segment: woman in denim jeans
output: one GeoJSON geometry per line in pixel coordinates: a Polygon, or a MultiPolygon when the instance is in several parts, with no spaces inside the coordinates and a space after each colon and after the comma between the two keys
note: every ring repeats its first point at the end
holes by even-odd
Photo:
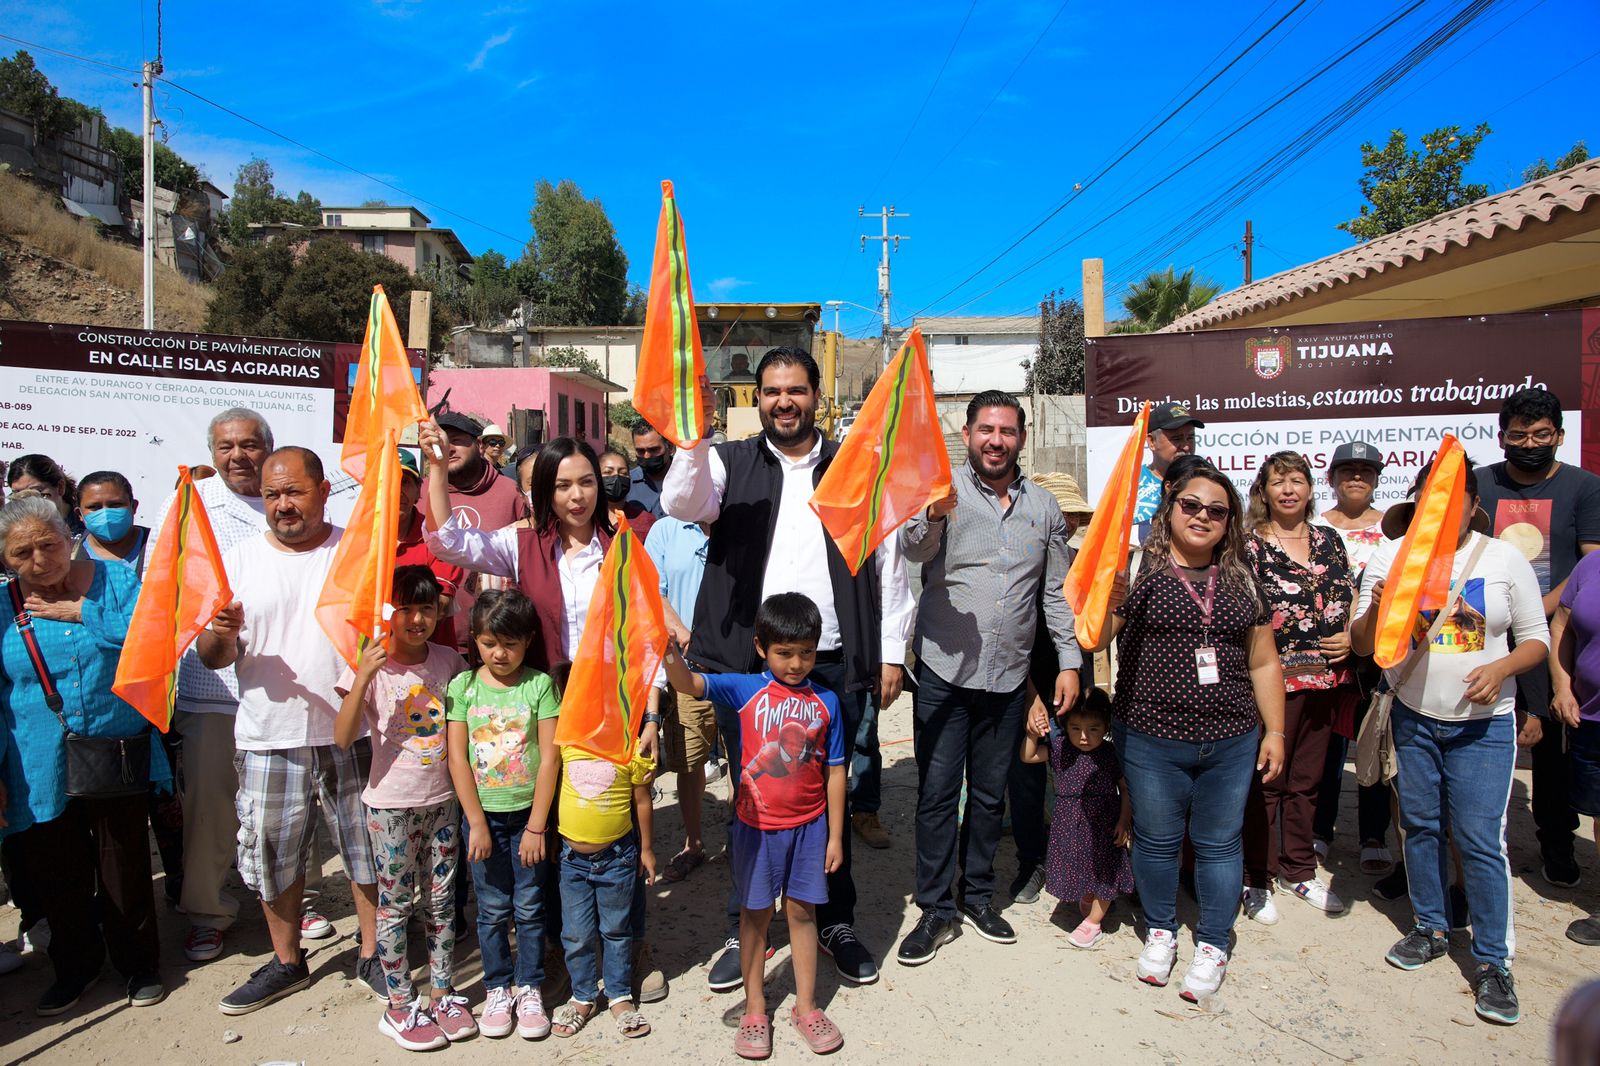
{"type": "MultiPolygon", "coordinates": [[[[1478,965],[1473,980],[1477,1015],[1493,1023],[1515,1024],[1521,1016],[1509,966],[1516,947],[1511,908],[1511,872],[1505,845],[1505,820],[1516,757],[1515,677],[1539,664],[1547,654],[1549,634],[1537,580],[1529,561],[1512,545],[1487,537],[1488,517],[1479,507],[1476,475],[1468,469],[1450,584],[1453,606],[1445,622],[1428,641],[1437,611],[1418,612],[1407,659],[1384,671],[1386,682],[1397,694],[1391,710],[1407,877],[1415,916],[1415,927],[1387,952],[1386,962],[1411,971],[1446,954],[1449,923],[1446,905],[1450,863],[1445,826],[1460,852],[1472,930],[1472,956],[1478,965]],[[1407,663],[1418,654],[1426,661],[1408,672],[1407,663]]],[[[1365,571],[1351,636],[1357,654],[1372,654],[1384,582],[1402,544],[1393,539],[1377,548],[1365,571]]],[[[1385,534],[1402,537],[1416,507],[1403,502],[1385,515],[1385,534]]],[[[1424,469],[1411,489],[1415,497],[1428,471],[1424,469]]]]}
{"type": "Polygon", "coordinates": [[[1101,648],[1119,636],[1114,733],[1134,811],[1133,870],[1149,928],[1137,970],[1140,981],[1165,986],[1176,959],[1176,901],[1181,843],[1187,831],[1195,850],[1195,880],[1200,910],[1195,953],[1184,979],[1183,997],[1194,1002],[1217,991],[1224,977],[1229,939],[1243,885],[1241,833],[1253,769],[1269,782],[1280,773],[1284,759],[1284,684],[1273,632],[1246,550],[1239,497],[1228,478],[1211,467],[1196,467],[1170,484],[1153,520],[1138,574],[1130,589],[1119,576],[1101,648]]]}

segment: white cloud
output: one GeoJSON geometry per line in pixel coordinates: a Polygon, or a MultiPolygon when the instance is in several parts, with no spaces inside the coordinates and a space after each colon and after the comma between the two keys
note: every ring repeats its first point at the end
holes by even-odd
{"type": "Polygon", "coordinates": [[[483,68],[490,52],[510,41],[515,33],[513,28],[490,37],[482,46],[472,61],[468,65],[469,70],[477,71],[483,68]]]}
{"type": "Polygon", "coordinates": [[[540,79],[540,75],[537,74],[522,80],[516,84],[515,91],[519,92],[537,83],[540,79]]]}
{"type": "Polygon", "coordinates": [[[382,14],[394,18],[404,19],[412,17],[421,5],[422,0],[373,0],[373,6],[382,14]]]}
{"type": "Polygon", "coordinates": [[[708,290],[713,297],[720,300],[725,299],[733,293],[736,289],[750,285],[753,282],[730,276],[716,279],[709,283],[708,290]]]}

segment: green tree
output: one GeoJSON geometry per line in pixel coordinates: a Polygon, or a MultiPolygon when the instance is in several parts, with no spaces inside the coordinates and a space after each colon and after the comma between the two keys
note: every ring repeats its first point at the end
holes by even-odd
{"type": "Polygon", "coordinates": [[[1180,276],[1170,266],[1165,272],[1154,272],[1132,286],[1122,302],[1131,319],[1118,324],[1112,331],[1122,333],[1140,333],[1160,330],[1182,316],[1207,305],[1221,290],[1221,286],[1205,278],[1196,278],[1194,268],[1189,268],[1180,276]]]}
{"type": "Polygon", "coordinates": [[[563,367],[577,369],[596,378],[604,379],[605,375],[598,362],[583,349],[575,346],[555,346],[545,350],[541,365],[549,367],[563,367]]]}
{"type": "MultiPolygon", "coordinates": [[[[140,135],[121,127],[115,127],[107,133],[103,146],[117,156],[121,165],[123,194],[135,199],[143,199],[143,143],[140,135]]],[[[198,169],[165,144],[158,141],[154,145],[156,185],[171,190],[181,195],[197,192],[201,179],[198,169]]]]}
{"type": "Polygon", "coordinates": [[[1552,174],[1587,161],[1590,157],[1585,140],[1577,140],[1567,153],[1558,158],[1554,164],[1549,164],[1544,157],[1540,157],[1537,162],[1524,170],[1522,177],[1524,183],[1540,180],[1552,174]]]}
{"type": "Polygon", "coordinates": [[[283,222],[308,227],[320,226],[322,220],[321,203],[307,192],[301,190],[293,200],[281,193],[275,188],[273,170],[269,162],[258,157],[254,157],[237,171],[234,189],[224,220],[224,230],[231,241],[238,246],[250,238],[250,224],[283,222]]]}
{"type": "Polygon", "coordinates": [[[1368,203],[1361,206],[1358,216],[1336,226],[1362,242],[1388,234],[1483,198],[1489,192],[1486,185],[1464,183],[1464,169],[1470,164],[1480,143],[1492,131],[1486,123],[1480,123],[1472,133],[1463,134],[1459,126],[1442,127],[1422,136],[1420,152],[1409,149],[1406,133],[1395,129],[1382,147],[1368,141],[1360,145],[1364,172],[1358,184],[1368,203]]]}
{"type": "Polygon", "coordinates": [[[1074,395],[1084,393],[1086,345],[1083,308],[1076,299],[1064,298],[1060,289],[1046,295],[1040,303],[1040,328],[1036,358],[1024,361],[1025,387],[1030,392],[1074,395]]]}
{"type": "Polygon", "coordinates": [[[66,133],[74,129],[93,112],[78,101],[62,96],[44,73],[38,69],[30,53],[19,49],[11,59],[0,59],[0,107],[18,114],[32,122],[37,136],[47,138],[66,133]]]}
{"type": "MultiPolygon", "coordinates": [[[[411,292],[427,285],[385,254],[363,252],[336,238],[326,237],[308,243],[284,238],[238,248],[228,270],[218,279],[206,322],[207,331],[231,334],[283,337],[328,342],[360,342],[364,334],[373,284],[383,284],[403,336],[408,335],[411,292]]],[[[431,349],[442,348],[448,325],[436,300],[430,329],[431,349]]]]}
{"type": "Polygon", "coordinates": [[[576,183],[566,179],[557,184],[541,179],[537,184],[530,218],[534,236],[521,258],[510,269],[510,281],[530,303],[530,324],[561,325],[621,325],[629,310],[628,259],[616,237],[615,230],[599,200],[586,198],[576,183]]]}

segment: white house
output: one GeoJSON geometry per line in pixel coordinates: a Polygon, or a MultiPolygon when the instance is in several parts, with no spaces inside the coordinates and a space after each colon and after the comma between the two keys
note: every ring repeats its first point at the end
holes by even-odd
{"type": "Polygon", "coordinates": [[[914,322],[920,328],[927,343],[929,361],[935,392],[940,395],[969,395],[992,389],[1019,394],[1025,391],[1025,371],[1022,361],[1035,359],[1041,319],[1036,315],[1025,316],[942,316],[918,318],[914,322]]]}

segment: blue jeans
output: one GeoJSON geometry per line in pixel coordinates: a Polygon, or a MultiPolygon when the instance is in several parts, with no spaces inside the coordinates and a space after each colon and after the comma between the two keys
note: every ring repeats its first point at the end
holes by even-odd
{"type": "Polygon", "coordinates": [[[1396,776],[1409,890],[1418,925],[1433,932],[1449,929],[1446,901],[1451,863],[1445,838],[1447,826],[1460,852],[1472,925],[1472,956],[1479,962],[1504,967],[1514,955],[1515,944],[1511,908],[1511,871],[1505,845],[1505,822],[1516,757],[1514,714],[1464,721],[1444,721],[1422,715],[1395,701],[1391,712],[1398,771],[1396,776]]]}
{"type": "Polygon", "coordinates": [[[574,1000],[588,1004],[596,1002],[601,972],[597,961],[598,941],[604,941],[603,962],[607,997],[613,1004],[633,999],[633,909],[639,874],[639,842],[633,832],[592,854],[582,854],[562,841],[559,877],[563,916],[562,940],[574,1000]]]}
{"type": "MultiPolygon", "coordinates": [[[[486,860],[470,863],[474,889],[478,898],[476,924],[479,940],[485,988],[539,988],[544,978],[543,954],[545,909],[543,897],[547,863],[530,868],[523,866],[518,855],[519,842],[531,813],[529,809],[511,812],[484,812],[492,840],[492,852],[486,860]],[[514,972],[508,925],[515,921],[517,944],[514,972]]],[[[470,840],[470,828],[463,819],[463,842],[470,840]]]]}
{"type": "Polygon", "coordinates": [[[1182,841],[1187,831],[1195,852],[1195,885],[1200,910],[1195,940],[1226,951],[1243,887],[1242,829],[1246,804],[1260,743],[1256,729],[1230,739],[1201,743],[1163,739],[1128,729],[1120,720],[1114,725],[1114,738],[1130,793],[1134,828],[1131,865],[1149,928],[1178,931],[1176,902],[1182,841]]]}

